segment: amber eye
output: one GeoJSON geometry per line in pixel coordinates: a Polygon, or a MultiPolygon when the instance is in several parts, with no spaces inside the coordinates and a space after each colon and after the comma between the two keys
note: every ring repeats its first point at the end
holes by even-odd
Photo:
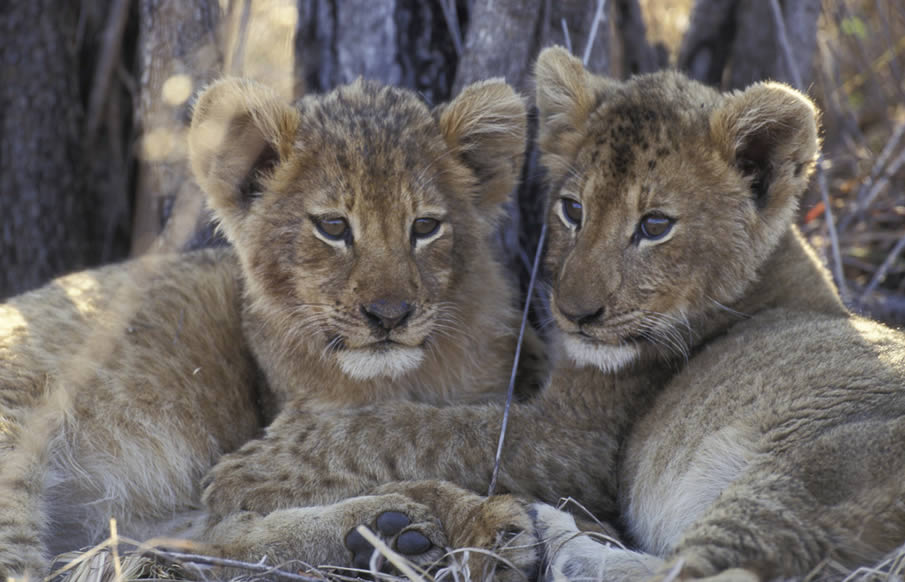
{"type": "Polygon", "coordinates": [[[412,237],[415,239],[421,238],[421,239],[429,237],[437,232],[441,224],[439,220],[427,217],[423,217],[415,220],[412,226],[412,237]]]}
{"type": "Polygon", "coordinates": [[[582,204],[579,202],[569,198],[562,198],[561,201],[562,215],[566,218],[568,222],[577,227],[580,227],[583,215],[582,208],[582,204]]]}
{"type": "Polygon", "coordinates": [[[351,233],[347,219],[340,217],[312,217],[312,220],[320,233],[329,240],[344,240],[348,243],[351,238],[351,233]]]}
{"type": "Polygon", "coordinates": [[[641,220],[638,227],[638,235],[649,240],[657,240],[662,238],[669,233],[675,221],[672,219],[661,214],[656,214],[652,213],[644,216],[641,220]]]}

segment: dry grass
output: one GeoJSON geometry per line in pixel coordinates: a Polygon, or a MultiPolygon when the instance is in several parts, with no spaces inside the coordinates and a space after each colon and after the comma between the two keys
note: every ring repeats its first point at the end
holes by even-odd
{"type": "MultiPolygon", "coordinates": [[[[362,579],[382,580],[388,582],[414,581],[419,582],[471,582],[472,576],[462,564],[468,552],[481,550],[456,550],[456,559],[430,573],[421,573],[415,565],[382,544],[374,544],[377,549],[369,572],[346,568],[316,568],[297,562],[271,566],[263,563],[249,563],[219,559],[203,555],[166,551],[120,538],[120,544],[133,548],[121,555],[118,569],[110,539],[89,550],[64,554],[55,559],[53,574],[47,578],[47,582],[125,582],[135,580],[190,582],[214,580],[228,580],[232,582],[243,582],[262,579],[279,579],[291,582],[349,582],[362,579]],[[396,565],[397,571],[408,569],[409,575],[397,576],[379,572],[379,566],[384,560],[396,565]]],[[[807,576],[796,580],[802,582],[812,582],[832,580],[843,582],[903,582],[905,578],[905,546],[873,566],[849,570],[830,559],[807,576]]],[[[786,582],[796,582],[795,578],[786,582]]]]}
{"type": "MultiPolygon", "coordinates": [[[[852,292],[851,306],[896,324],[905,322],[905,160],[905,6],[893,0],[825,0],[819,30],[819,49],[809,90],[824,111],[824,161],[827,195],[838,234],[844,283],[852,292]]],[[[219,579],[228,567],[232,581],[274,577],[303,582],[310,580],[357,580],[357,570],[316,569],[300,563],[273,565],[222,560],[186,552],[166,551],[113,536],[88,551],[67,553],[57,558],[50,578],[56,582],[103,582],[123,580],[162,580],[173,581],[219,579]]],[[[664,43],[675,55],[687,24],[691,0],[669,3],[641,0],[651,40],[664,43]]],[[[835,579],[850,582],[905,581],[905,545],[897,553],[872,567],[848,571],[830,560],[803,580],[835,579]]],[[[802,205],[800,225],[815,246],[829,256],[830,226],[817,181],[802,205]]],[[[386,580],[470,580],[470,574],[455,562],[431,575],[410,574],[406,579],[377,573],[376,560],[370,576],[386,580]]],[[[378,550],[383,559],[406,567],[408,562],[384,547],[378,550]]]]}
{"type": "MultiPolygon", "coordinates": [[[[436,564],[427,571],[392,550],[367,528],[359,526],[358,531],[376,548],[368,570],[335,566],[315,566],[299,560],[278,564],[269,564],[264,561],[251,563],[205,555],[194,542],[174,539],[155,539],[142,543],[115,535],[115,521],[109,538],[93,547],[82,551],[67,552],[55,558],[46,582],[125,582],[135,580],[148,580],[182,582],[221,580],[236,582],[279,579],[288,582],[349,582],[357,580],[380,580],[388,582],[470,582],[472,577],[467,565],[469,554],[473,552],[488,553],[486,549],[462,548],[451,550],[436,564]],[[399,575],[383,573],[390,564],[399,575]]],[[[500,561],[506,560],[498,555],[500,561]]]]}

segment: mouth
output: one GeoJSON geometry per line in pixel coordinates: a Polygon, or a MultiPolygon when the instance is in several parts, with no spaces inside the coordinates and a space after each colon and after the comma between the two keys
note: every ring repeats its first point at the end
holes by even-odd
{"type": "Polygon", "coordinates": [[[410,346],[388,339],[384,339],[366,345],[354,348],[346,346],[341,350],[336,352],[336,357],[342,371],[348,376],[357,380],[368,380],[380,377],[397,378],[418,368],[424,359],[425,350],[420,346],[410,346]]]}
{"type": "Polygon", "coordinates": [[[618,343],[605,342],[582,331],[564,335],[563,344],[567,355],[577,366],[590,366],[598,368],[607,373],[619,371],[638,359],[640,350],[636,342],[625,338],[620,338],[618,343]]]}
{"type": "Polygon", "coordinates": [[[588,330],[583,327],[580,327],[573,331],[566,330],[567,335],[573,336],[591,344],[602,346],[616,347],[631,344],[645,343],[647,341],[643,334],[634,331],[634,326],[620,325],[614,325],[588,330]]]}

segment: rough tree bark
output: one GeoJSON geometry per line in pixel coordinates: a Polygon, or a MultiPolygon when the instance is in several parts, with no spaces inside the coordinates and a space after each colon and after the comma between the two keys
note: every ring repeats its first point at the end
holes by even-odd
{"type": "MultiPolygon", "coordinates": [[[[583,58],[592,30],[595,34],[587,64],[591,70],[622,77],[664,66],[664,53],[648,44],[639,0],[137,0],[88,0],[56,6],[42,0],[28,3],[0,0],[0,47],[5,82],[0,86],[0,189],[0,209],[6,217],[0,228],[0,295],[23,290],[62,272],[118,257],[115,241],[127,228],[135,189],[133,253],[153,248],[176,249],[192,234],[188,247],[207,245],[212,231],[197,220],[202,200],[185,161],[184,134],[190,114],[190,96],[221,71],[262,79],[287,95],[326,91],[359,75],[415,89],[431,104],[446,100],[468,82],[502,75],[527,96],[531,94],[531,65],[541,47],[566,43],[563,21],[574,53],[583,58]],[[132,111],[140,130],[138,178],[130,175],[132,111]],[[76,26],[87,6],[95,11],[79,41],[76,26]],[[106,38],[119,39],[120,57],[114,59],[105,48],[106,38]],[[138,71],[132,98],[125,90],[134,61],[138,71]],[[224,38],[219,38],[220,4],[228,6],[224,38]]],[[[768,0],[696,0],[677,65],[704,81],[731,89],[765,77],[791,81],[768,0]]],[[[534,149],[527,156],[525,184],[518,193],[519,207],[503,244],[525,275],[543,215],[534,149]]],[[[781,0],[782,17],[804,84],[809,80],[820,0],[781,0]]]]}
{"type": "Polygon", "coordinates": [[[143,135],[140,145],[138,179],[132,249],[133,255],[152,250],[173,250],[181,248],[199,231],[198,222],[203,204],[203,196],[193,179],[187,163],[185,135],[190,117],[190,99],[192,94],[218,75],[221,69],[222,59],[218,43],[219,5],[216,0],[139,0],[139,70],[141,82],[141,95],[137,119],[143,135]],[[162,229],[170,216],[165,233],[162,229]]]}
{"type": "Polygon", "coordinates": [[[80,172],[82,109],[80,99],[76,42],[78,8],[70,2],[3,0],[0,4],[0,59],[3,81],[0,85],[0,260],[0,297],[15,294],[37,286],[53,276],[97,262],[101,251],[98,237],[91,218],[94,202],[85,192],[80,172]]]}
{"type": "MultiPolygon", "coordinates": [[[[793,84],[794,80],[778,40],[777,30],[769,0],[697,0],[693,7],[688,31],[684,37],[678,60],[679,67],[698,80],[727,89],[742,88],[758,80],[773,79],[793,84]]],[[[783,0],[780,4],[788,38],[804,88],[809,83],[816,45],[817,20],[820,10],[820,0],[783,0]]]]}
{"type": "Polygon", "coordinates": [[[582,59],[587,51],[589,38],[593,28],[596,32],[587,61],[588,68],[596,73],[611,74],[610,51],[610,8],[605,1],[571,0],[544,0],[543,31],[541,47],[555,44],[569,48],[582,59]],[[594,20],[600,18],[595,29],[594,20]]]}
{"type": "Polygon", "coordinates": [[[646,36],[646,28],[641,8],[637,0],[614,0],[612,4],[611,17],[614,32],[613,53],[614,60],[613,75],[622,78],[637,74],[649,73],[665,67],[668,63],[668,56],[665,47],[655,47],[648,43],[646,36]]]}
{"type": "MultiPolygon", "coordinates": [[[[299,23],[296,36],[296,68],[308,92],[325,92],[338,85],[353,81],[359,76],[413,89],[421,93],[429,103],[442,102],[450,95],[456,68],[456,48],[440,3],[415,0],[299,0],[299,23]]],[[[467,26],[465,4],[457,8],[447,0],[442,0],[455,11],[451,15],[461,28],[467,26]]]]}

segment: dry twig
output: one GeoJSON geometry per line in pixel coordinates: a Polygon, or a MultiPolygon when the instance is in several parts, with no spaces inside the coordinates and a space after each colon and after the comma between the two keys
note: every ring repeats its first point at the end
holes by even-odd
{"type": "Polygon", "coordinates": [[[818,160],[816,169],[817,179],[824,207],[826,226],[831,243],[832,261],[833,271],[839,292],[843,302],[848,303],[850,297],[844,276],[840,248],[831,206],[826,177],[823,167],[823,160],[821,156],[818,160]]]}
{"type": "Polygon", "coordinates": [[[105,29],[102,48],[99,56],[88,104],[85,131],[89,143],[95,136],[100,125],[104,108],[110,88],[111,80],[117,69],[117,65],[120,61],[122,40],[128,19],[130,0],[114,0],[110,11],[105,29]]]}
{"type": "Polygon", "coordinates": [[[600,21],[605,19],[605,15],[604,11],[606,4],[606,0],[597,0],[597,6],[589,34],[586,43],[583,55],[582,60],[586,66],[589,61],[592,48],[596,38],[600,21]]]}
{"type": "Polygon", "coordinates": [[[455,0],[440,0],[441,11],[445,20],[452,38],[457,57],[461,58],[463,51],[463,41],[457,12],[455,4],[455,0]]]}
{"type": "Polygon", "coordinates": [[[796,89],[802,90],[802,78],[789,43],[786,28],[781,9],[778,0],[770,0],[770,5],[774,20],[777,32],[778,41],[781,47],[794,84],[796,89]]]}
{"type": "Polygon", "coordinates": [[[488,490],[488,497],[494,494],[501,462],[501,458],[512,400],[513,396],[517,370],[520,359],[527,323],[542,252],[547,232],[547,225],[545,221],[542,227],[526,294],[525,305],[523,311],[514,359],[509,382],[500,433],[491,480],[488,490]]]}

